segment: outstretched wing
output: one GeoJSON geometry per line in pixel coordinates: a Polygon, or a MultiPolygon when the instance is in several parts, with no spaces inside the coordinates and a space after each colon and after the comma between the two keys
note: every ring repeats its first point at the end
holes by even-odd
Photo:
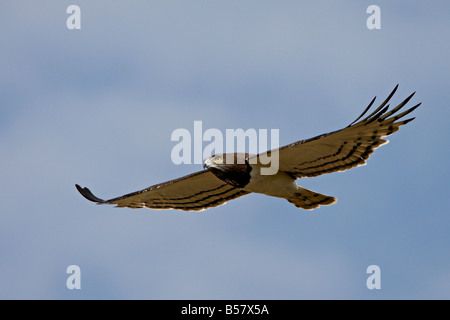
{"type": "Polygon", "coordinates": [[[381,139],[397,131],[399,127],[413,120],[413,118],[397,122],[396,121],[407,115],[418,107],[420,103],[405,111],[399,114],[395,114],[413,97],[414,93],[408,97],[396,107],[390,110],[387,104],[397,90],[398,84],[384,102],[370,114],[361,120],[373,104],[375,100],[375,97],[369,105],[359,117],[346,128],[309,139],[299,141],[283,147],[278,150],[279,154],[279,170],[287,172],[293,176],[298,178],[305,177],[312,177],[331,172],[344,171],[357,166],[364,165],[366,161],[376,148],[389,141],[381,139]]]}
{"type": "Polygon", "coordinates": [[[215,207],[223,204],[231,200],[250,193],[239,188],[234,187],[217,178],[213,173],[208,170],[204,170],[186,176],[149,187],[145,189],[108,200],[103,200],[94,196],[88,188],[82,188],[78,185],[75,186],[81,194],[88,200],[101,204],[115,204],[119,207],[140,208],[146,207],[153,209],[174,209],[190,211],[200,211],[211,207],[215,207]]]}

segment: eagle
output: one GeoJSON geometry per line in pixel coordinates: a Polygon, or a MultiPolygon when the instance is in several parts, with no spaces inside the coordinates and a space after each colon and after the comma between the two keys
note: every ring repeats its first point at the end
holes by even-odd
{"type": "Polygon", "coordinates": [[[312,210],[322,205],[330,205],[338,201],[335,197],[324,195],[299,186],[295,180],[305,177],[314,177],[324,174],[347,170],[364,164],[377,147],[389,142],[383,138],[399,130],[400,126],[407,124],[416,118],[401,119],[421,105],[420,103],[403,112],[398,113],[410,100],[416,92],[410,95],[396,107],[390,109],[388,103],[398,88],[398,84],[385,100],[374,110],[365,117],[377,98],[375,97],[356,120],[343,129],[327,133],[308,139],[298,141],[282,147],[254,155],[246,153],[216,154],[206,159],[203,165],[204,169],[186,176],[151,186],[147,188],[108,200],[99,199],[87,188],[83,188],[76,184],[76,188],[85,198],[98,204],[111,204],[119,207],[161,209],[172,209],[188,211],[199,211],[225,204],[229,201],[251,193],[258,193],[285,199],[300,209],[312,210]],[[279,161],[278,169],[275,174],[265,175],[261,174],[261,169],[265,166],[260,158],[277,153],[279,161]]]}

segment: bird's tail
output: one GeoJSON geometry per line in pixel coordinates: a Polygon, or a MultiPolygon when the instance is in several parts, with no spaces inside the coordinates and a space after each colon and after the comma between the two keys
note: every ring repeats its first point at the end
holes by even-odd
{"type": "Polygon", "coordinates": [[[312,210],[322,205],[330,205],[336,203],[337,199],[334,197],[328,196],[314,192],[310,190],[298,186],[297,191],[290,197],[286,199],[297,207],[302,208],[308,210],[312,210]]]}

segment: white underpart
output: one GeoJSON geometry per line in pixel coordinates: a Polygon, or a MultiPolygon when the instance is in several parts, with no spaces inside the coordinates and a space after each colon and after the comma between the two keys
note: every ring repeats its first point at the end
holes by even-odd
{"type": "Polygon", "coordinates": [[[250,181],[243,189],[247,191],[265,194],[271,196],[283,198],[289,198],[303,189],[297,185],[294,179],[286,173],[281,171],[274,175],[260,175],[260,172],[258,166],[253,165],[253,169],[251,172],[251,177],[250,181]]]}

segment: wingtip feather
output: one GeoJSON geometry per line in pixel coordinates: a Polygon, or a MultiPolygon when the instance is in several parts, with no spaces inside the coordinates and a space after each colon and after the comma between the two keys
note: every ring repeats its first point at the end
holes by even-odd
{"type": "Polygon", "coordinates": [[[78,184],[75,184],[75,186],[82,196],[88,200],[94,202],[101,204],[99,203],[105,203],[105,200],[99,198],[94,195],[89,189],[85,187],[85,188],[80,187],[78,184]]]}

